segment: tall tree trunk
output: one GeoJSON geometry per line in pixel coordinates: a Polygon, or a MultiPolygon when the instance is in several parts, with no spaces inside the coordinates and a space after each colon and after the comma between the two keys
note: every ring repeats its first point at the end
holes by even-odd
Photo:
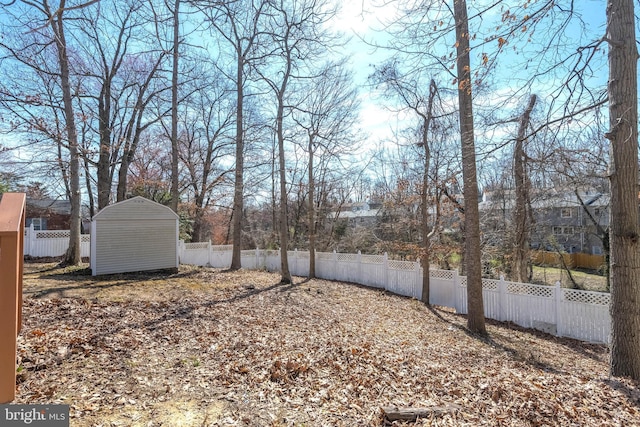
{"type": "Polygon", "coordinates": [[[514,151],[515,204],[514,212],[513,245],[512,276],[513,280],[527,284],[529,277],[529,255],[531,216],[529,209],[530,203],[530,184],[527,170],[526,169],[526,154],[524,149],[524,145],[526,138],[527,127],[529,126],[530,116],[537,99],[536,95],[531,95],[529,103],[521,117],[519,123],[519,128],[514,151]]]}
{"type": "Polygon", "coordinates": [[[178,94],[179,38],[179,14],[180,0],[175,0],[175,5],[173,13],[173,53],[172,82],[172,92],[171,136],[171,150],[172,154],[171,171],[171,207],[174,212],[178,213],[179,193],[179,169],[178,164],[179,160],[178,151],[178,94]]]}
{"type": "Polygon", "coordinates": [[[232,259],[230,269],[237,270],[241,268],[242,223],[243,211],[243,191],[244,151],[243,122],[243,108],[244,96],[243,75],[244,61],[240,49],[237,53],[237,74],[236,81],[237,99],[235,149],[235,172],[234,195],[232,218],[232,259]]]}
{"type": "Polygon", "coordinates": [[[437,89],[435,81],[431,78],[430,85],[428,103],[426,115],[423,116],[422,143],[424,154],[424,166],[422,188],[422,219],[421,217],[422,239],[421,263],[422,271],[422,291],[421,300],[425,305],[430,305],[430,278],[429,274],[430,266],[430,240],[433,234],[433,230],[429,226],[428,185],[428,180],[431,156],[428,134],[433,117],[432,111],[433,109],[433,104],[437,89]]]}
{"type": "Polygon", "coordinates": [[[87,157],[83,156],[84,169],[85,175],[85,184],[87,191],[87,196],[89,204],[89,217],[92,218],[95,214],[95,204],[93,192],[91,183],[90,166],[87,157]]]}
{"type": "Polygon", "coordinates": [[[289,270],[288,257],[288,242],[289,238],[288,215],[286,168],[284,144],[284,132],[283,128],[284,112],[284,95],[287,85],[291,67],[289,60],[278,96],[278,107],[276,123],[277,128],[280,186],[280,202],[279,221],[280,243],[281,269],[281,283],[287,284],[292,282],[291,274],[289,270]]]}
{"type": "Polygon", "coordinates": [[[81,261],[80,243],[81,225],[81,203],[80,180],[80,167],[78,142],[70,80],[69,61],[62,14],[64,10],[62,3],[61,7],[52,18],[51,24],[55,35],[55,43],[57,50],[60,70],[61,85],[63,100],[66,130],[70,154],[69,175],[69,188],[71,197],[70,228],[70,235],[69,246],[65,254],[63,263],[71,265],[78,265],[81,261]]]}
{"type": "Polygon", "coordinates": [[[609,63],[610,75],[608,84],[610,131],[604,136],[611,141],[609,170],[611,201],[610,232],[610,250],[611,297],[610,312],[612,320],[611,343],[611,374],[617,376],[626,376],[640,381],[640,249],[638,245],[640,234],[638,219],[638,146],[637,63],[638,58],[634,20],[634,0],[609,0],[607,6],[607,40],[609,44],[609,63]]]}
{"type": "Polygon", "coordinates": [[[139,112],[137,118],[132,117],[129,129],[127,131],[125,138],[126,139],[118,172],[118,182],[116,194],[117,198],[116,201],[119,202],[125,200],[127,195],[128,175],[129,166],[133,162],[142,131],[141,122],[143,114],[144,106],[138,98],[137,109],[139,112]]]}
{"type": "Polygon", "coordinates": [[[470,331],[480,334],[486,335],[482,289],[480,239],[478,196],[474,134],[474,124],[472,106],[472,92],[469,51],[470,48],[466,0],[454,0],[454,15],[456,27],[458,91],[461,135],[461,147],[463,174],[465,245],[465,256],[467,283],[468,317],[467,325],[470,331]]]}
{"type": "Polygon", "coordinates": [[[99,97],[98,108],[99,130],[99,154],[96,172],[97,176],[98,210],[101,210],[109,204],[111,192],[111,175],[110,171],[111,165],[111,133],[110,126],[111,104],[110,78],[106,72],[106,77],[99,97]]]}
{"type": "Polygon", "coordinates": [[[309,154],[308,175],[309,188],[308,197],[308,216],[309,238],[309,278],[315,278],[315,257],[316,235],[315,212],[315,192],[314,169],[314,133],[309,134],[308,150],[309,154]]]}

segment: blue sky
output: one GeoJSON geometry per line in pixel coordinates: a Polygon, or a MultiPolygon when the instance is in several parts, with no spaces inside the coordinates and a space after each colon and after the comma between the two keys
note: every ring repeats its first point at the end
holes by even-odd
{"type": "MultiPolygon", "coordinates": [[[[493,84],[489,93],[483,93],[482,98],[476,100],[480,107],[500,104],[506,115],[517,114],[532,91],[536,92],[540,98],[539,106],[550,106],[553,95],[562,100],[567,94],[554,95],[554,89],[563,86],[566,70],[556,69],[558,75],[548,75],[538,78],[530,89],[523,90],[524,81],[528,79],[534,67],[543,67],[542,60],[527,58],[531,51],[537,49],[544,43],[563,47],[552,61],[559,61],[575,53],[579,45],[585,45],[604,36],[606,23],[606,0],[581,0],[574,3],[575,16],[585,23],[582,29],[577,18],[562,34],[560,38],[550,39],[551,33],[544,33],[544,27],[538,28],[529,45],[516,46],[507,44],[499,58],[499,62],[492,77],[493,84]],[[531,59],[526,69],[523,63],[525,59],[531,59]],[[519,95],[512,98],[514,92],[519,95]]],[[[384,43],[389,36],[380,30],[383,22],[388,22],[398,15],[396,2],[384,2],[380,0],[360,0],[351,2],[342,2],[342,10],[333,27],[354,36],[346,49],[360,84],[366,85],[366,78],[373,71],[372,64],[380,64],[391,53],[380,49],[376,50],[362,42],[360,38],[384,43]]],[[[362,125],[371,135],[370,140],[393,138],[391,129],[402,124],[382,106],[373,93],[363,86],[361,94],[363,104],[362,125]]],[[[588,82],[590,87],[604,88],[608,77],[606,51],[602,50],[591,61],[593,70],[588,82]]],[[[523,2],[512,1],[494,9],[482,18],[482,28],[490,28],[500,22],[501,16],[509,4],[517,6],[523,2]]],[[[493,2],[486,0],[467,0],[471,16],[474,9],[493,2]]],[[[486,47],[480,47],[472,58],[472,68],[479,67],[480,50],[486,47]]],[[[478,30],[479,21],[470,23],[471,31],[478,30]]],[[[444,45],[443,50],[453,50],[453,46],[444,45]]],[[[538,2],[533,1],[529,8],[534,9],[538,2]]],[[[517,13],[526,13],[526,10],[512,10],[517,13]]],[[[493,137],[500,137],[500,131],[493,137]]]]}

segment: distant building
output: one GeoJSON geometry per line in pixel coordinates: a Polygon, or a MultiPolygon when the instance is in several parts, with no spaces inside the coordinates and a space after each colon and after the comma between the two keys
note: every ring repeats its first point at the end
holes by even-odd
{"type": "Polygon", "coordinates": [[[381,204],[379,203],[359,202],[361,203],[346,203],[341,205],[330,213],[332,217],[337,220],[341,219],[346,221],[350,227],[370,227],[375,225],[381,209],[381,204]]]}
{"type": "Polygon", "coordinates": [[[25,226],[29,227],[33,226],[34,230],[67,230],[70,228],[71,208],[71,203],[67,200],[59,200],[48,198],[37,199],[31,198],[26,198],[26,222],[25,226]]]}
{"type": "MultiPolygon", "coordinates": [[[[599,255],[603,253],[603,239],[609,224],[609,195],[591,189],[582,189],[578,191],[563,189],[546,189],[532,192],[531,200],[532,224],[530,243],[532,248],[553,251],[560,250],[569,253],[579,252],[599,255]]],[[[492,240],[499,241],[504,239],[507,232],[513,229],[512,225],[515,196],[514,190],[486,191],[479,205],[481,216],[481,227],[488,243],[492,245],[492,240]]]]}

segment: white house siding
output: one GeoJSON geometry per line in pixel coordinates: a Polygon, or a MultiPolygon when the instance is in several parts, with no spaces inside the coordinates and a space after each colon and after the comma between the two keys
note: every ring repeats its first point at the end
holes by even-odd
{"type": "Polygon", "coordinates": [[[91,262],[92,274],[96,275],[171,268],[178,268],[178,216],[168,208],[141,197],[136,197],[107,207],[95,216],[92,223],[92,241],[91,262]]]}

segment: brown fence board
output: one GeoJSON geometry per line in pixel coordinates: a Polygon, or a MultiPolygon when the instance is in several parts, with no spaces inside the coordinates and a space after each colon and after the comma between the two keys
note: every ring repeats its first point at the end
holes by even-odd
{"type": "MultiPolygon", "coordinates": [[[[596,270],[601,268],[605,264],[606,260],[603,255],[595,255],[580,253],[575,253],[571,254],[566,253],[562,254],[565,264],[571,268],[582,268],[596,270]]],[[[539,265],[545,265],[558,267],[562,267],[560,256],[557,252],[541,251],[534,251],[531,256],[532,262],[539,265]]]]}

